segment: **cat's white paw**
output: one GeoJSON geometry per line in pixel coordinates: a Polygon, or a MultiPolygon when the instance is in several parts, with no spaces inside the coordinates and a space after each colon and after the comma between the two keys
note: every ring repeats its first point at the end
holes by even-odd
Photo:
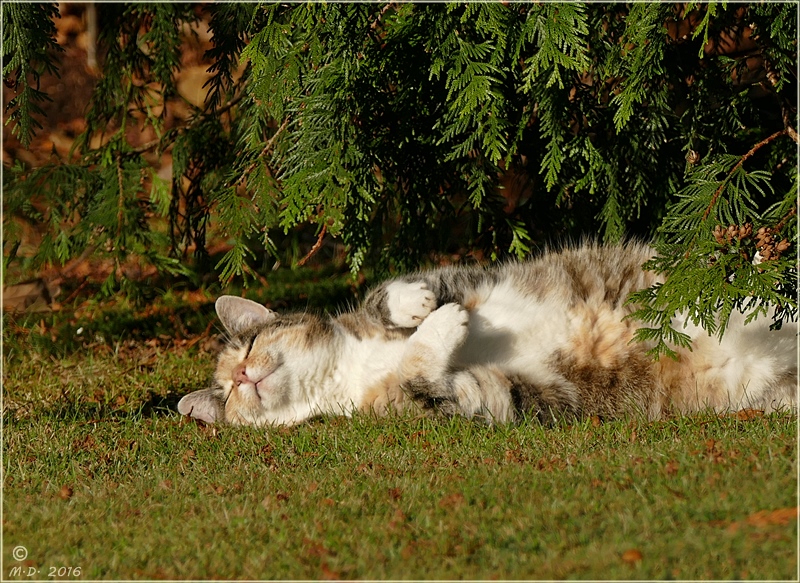
{"type": "Polygon", "coordinates": [[[441,379],[450,368],[455,352],[463,343],[467,337],[469,316],[466,310],[457,304],[452,303],[443,305],[428,316],[409,339],[400,368],[402,374],[408,378],[413,378],[418,376],[433,380],[441,379]]]}
{"type": "Polygon", "coordinates": [[[425,320],[414,335],[418,340],[434,347],[449,355],[465,342],[468,332],[469,313],[462,306],[456,303],[448,303],[433,311],[425,320]]]}
{"type": "Polygon", "coordinates": [[[386,286],[387,299],[386,303],[390,319],[396,326],[404,328],[414,328],[420,325],[425,318],[436,308],[436,297],[427,287],[424,282],[409,282],[395,281],[386,286]]]}

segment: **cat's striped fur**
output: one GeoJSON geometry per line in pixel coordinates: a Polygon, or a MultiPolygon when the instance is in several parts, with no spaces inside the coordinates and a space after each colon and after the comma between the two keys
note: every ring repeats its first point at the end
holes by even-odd
{"type": "Polygon", "coordinates": [[[219,359],[214,387],[185,396],[178,410],[204,420],[256,425],[297,423],[319,414],[350,414],[356,410],[386,411],[412,408],[503,422],[530,416],[545,422],[564,417],[595,415],[609,418],[627,414],[642,414],[649,418],[707,408],[719,411],[750,407],[769,410],[797,404],[797,324],[790,321],[778,331],[769,331],[770,318],[760,318],[745,326],[743,315],[735,313],[721,342],[690,322],[676,320],[673,324],[692,338],[692,351],[678,349],[678,358],[655,361],[645,354],[649,345],[631,341],[640,322],[624,318],[634,310],[626,301],[630,293],[658,282],[657,276],[640,268],[653,252],[643,244],[606,247],[590,244],[543,254],[532,260],[487,268],[450,267],[410,275],[385,282],[367,295],[360,309],[334,317],[278,315],[248,300],[226,296],[217,301],[218,315],[232,337],[219,359]]]}

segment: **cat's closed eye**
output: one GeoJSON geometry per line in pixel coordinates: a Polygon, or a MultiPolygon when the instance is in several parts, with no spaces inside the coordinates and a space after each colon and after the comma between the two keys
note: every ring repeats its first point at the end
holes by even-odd
{"type": "Polygon", "coordinates": [[[244,384],[257,384],[271,375],[283,364],[284,360],[282,354],[269,344],[267,340],[256,337],[249,347],[243,358],[234,362],[230,374],[230,379],[236,387],[244,384]]]}
{"type": "Polygon", "coordinates": [[[257,336],[252,336],[247,343],[247,348],[245,356],[246,359],[250,354],[251,353],[256,340],[257,336]]]}

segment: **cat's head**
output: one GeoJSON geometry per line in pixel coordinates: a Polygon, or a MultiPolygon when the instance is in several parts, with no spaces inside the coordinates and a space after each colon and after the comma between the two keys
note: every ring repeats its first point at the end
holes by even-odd
{"type": "Polygon", "coordinates": [[[191,393],[183,397],[178,405],[179,412],[209,423],[222,422],[240,425],[294,424],[308,418],[314,413],[306,388],[317,364],[314,357],[314,347],[331,332],[325,321],[315,316],[306,314],[280,315],[253,301],[233,296],[221,296],[216,303],[216,312],[228,334],[227,346],[220,353],[214,378],[216,386],[191,393]]]}

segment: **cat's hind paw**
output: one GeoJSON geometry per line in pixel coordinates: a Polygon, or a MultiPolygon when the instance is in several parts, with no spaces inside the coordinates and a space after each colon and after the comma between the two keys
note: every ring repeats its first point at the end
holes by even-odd
{"type": "Polygon", "coordinates": [[[436,298],[434,293],[429,290],[424,282],[412,282],[396,281],[389,284],[386,288],[386,304],[389,318],[394,325],[403,328],[417,328],[436,307],[436,298]]]}

